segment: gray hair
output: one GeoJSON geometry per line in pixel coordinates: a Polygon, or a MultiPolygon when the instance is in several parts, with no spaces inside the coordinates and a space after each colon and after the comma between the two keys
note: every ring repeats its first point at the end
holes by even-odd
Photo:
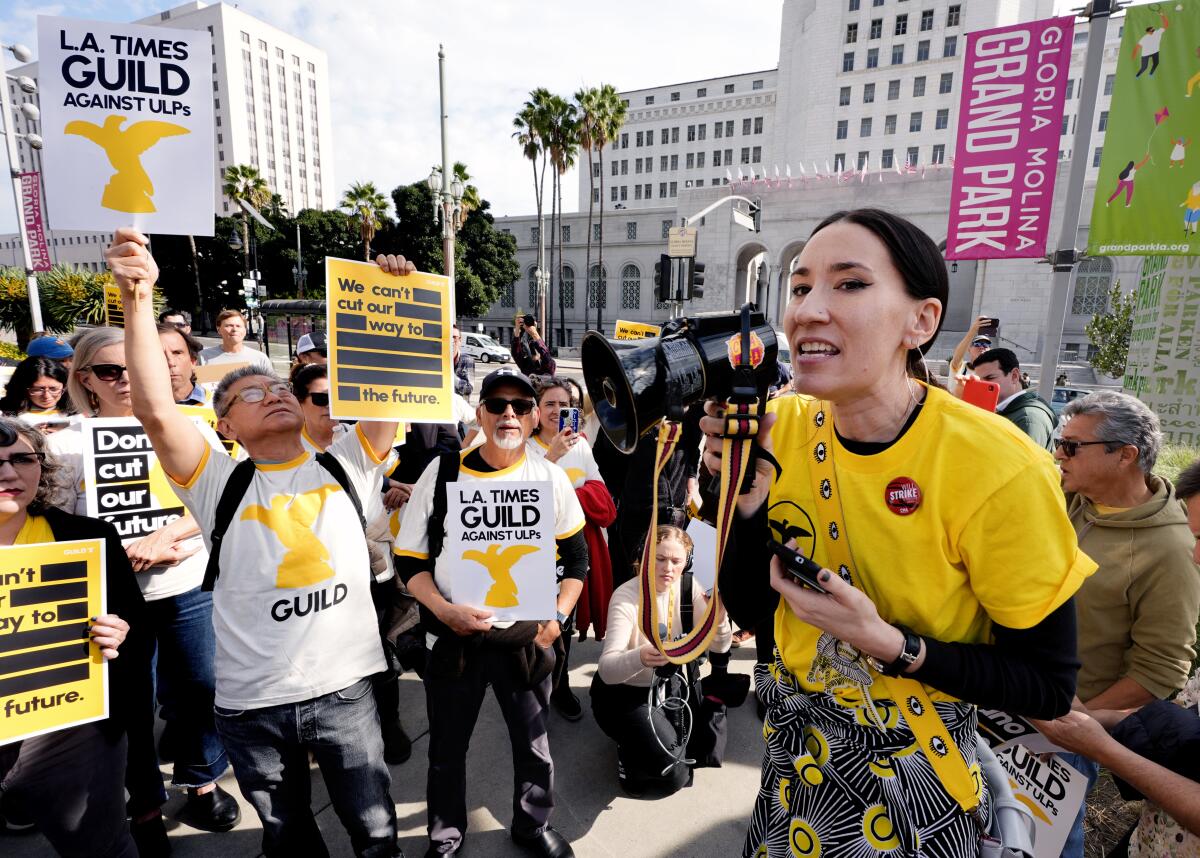
{"type": "Polygon", "coordinates": [[[252,364],[237,369],[224,376],[218,384],[213,395],[213,405],[216,416],[222,418],[226,415],[231,404],[228,400],[229,388],[239,380],[250,377],[260,377],[268,379],[271,384],[284,381],[273,372],[266,371],[252,364]]]}
{"type": "Polygon", "coordinates": [[[120,328],[106,327],[96,327],[85,331],[71,339],[74,350],[74,361],[68,382],[68,392],[72,401],[84,416],[96,416],[99,409],[99,398],[82,383],[81,374],[88,371],[98,352],[104,348],[117,344],[124,345],[124,330],[120,328]]]}
{"type": "Polygon", "coordinates": [[[1132,445],[1138,449],[1138,463],[1141,470],[1148,475],[1152,472],[1163,441],[1159,418],[1142,402],[1133,396],[1115,391],[1098,391],[1068,403],[1062,415],[1067,419],[1079,415],[1095,414],[1102,416],[1096,427],[1097,439],[1110,442],[1105,448],[1111,451],[1122,445],[1132,445]]]}

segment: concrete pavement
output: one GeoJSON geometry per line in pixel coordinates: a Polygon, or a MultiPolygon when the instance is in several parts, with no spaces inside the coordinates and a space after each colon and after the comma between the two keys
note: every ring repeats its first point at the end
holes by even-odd
{"type": "MultiPolygon", "coordinates": [[[[729,735],[725,764],[721,769],[696,769],[694,785],[666,799],[640,800],[623,795],[617,783],[615,746],[598,728],[590,713],[587,693],[601,645],[592,639],[572,646],[571,685],[584,703],[585,717],[573,724],[554,714],[550,718],[550,741],[556,769],[556,809],[551,823],[571,841],[578,858],[648,858],[655,855],[676,858],[728,858],[741,854],[742,841],[759,780],[762,749],[761,730],[752,699],[728,713],[729,735]]],[[[514,858],[528,854],[511,844],[506,827],[511,819],[512,767],[506,728],[493,698],[488,695],[475,730],[468,760],[469,832],[463,854],[476,858],[514,858]]],[[[407,858],[420,858],[427,847],[425,797],[428,739],[423,687],[414,675],[401,678],[402,720],[414,740],[414,754],[407,763],[390,768],[401,842],[407,858]]],[[[250,858],[261,855],[261,830],[255,812],[243,802],[243,820],[237,829],[220,835],[195,830],[174,818],[183,804],[183,795],[173,790],[165,810],[174,858],[250,858]]],[[[332,856],[353,856],[349,840],[332,809],[318,769],[312,769],[314,811],[332,856]]],[[[42,836],[0,836],[0,853],[7,858],[41,858],[54,854],[42,836]]],[[[735,650],[730,669],[749,673],[753,665],[753,646],[735,650]]],[[[241,801],[231,771],[220,782],[241,801]]],[[[170,768],[164,765],[163,775],[169,782],[170,768]]]]}

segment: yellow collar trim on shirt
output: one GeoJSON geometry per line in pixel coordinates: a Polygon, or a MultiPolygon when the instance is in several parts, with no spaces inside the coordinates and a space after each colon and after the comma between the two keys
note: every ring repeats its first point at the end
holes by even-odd
{"type": "Polygon", "coordinates": [[[531,437],[536,443],[544,449],[549,449],[549,444],[545,443],[540,437],[541,436],[536,434],[531,437]]]}
{"type": "MultiPolygon", "coordinates": [[[[483,479],[500,477],[511,473],[518,469],[527,460],[524,454],[518,461],[507,467],[499,470],[488,472],[483,472],[472,469],[460,463],[460,471],[483,479]]],[[[461,455],[463,460],[471,450],[465,450],[461,455]]]]}
{"type": "Polygon", "coordinates": [[[276,471],[290,469],[301,465],[310,455],[307,451],[303,451],[300,455],[293,459],[285,462],[275,463],[263,463],[255,462],[255,467],[260,470],[269,471],[276,471]]]}
{"type": "Polygon", "coordinates": [[[301,434],[303,438],[315,448],[320,451],[324,452],[324,447],[314,440],[308,432],[306,424],[302,426],[301,434]]]}

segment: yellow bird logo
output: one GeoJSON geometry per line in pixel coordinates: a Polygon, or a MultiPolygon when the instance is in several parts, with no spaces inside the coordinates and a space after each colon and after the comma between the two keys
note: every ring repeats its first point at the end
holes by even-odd
{"type": "Polygon", "coordinates": [[[291,495],[274,495],[270,508],[255,504],[246,508],[240,519],[244,521],[257,521],[273,532],[281,544],[287,549],[277,569],[276,588],[284,589],[305,587],[333,577],[335,572],[329,564],[330,552],[313,531],[313,525],[328,495],[342,490],[337,484],[326,484],[312,491],[291,495]]]}
{"type": "Polygon", "coordinates": [[[499,544],[490,544],[485,552],[472,549],[463,552],[462,559],[478,562],[486,569],[494,581],[485,598],[485,605],[489,607],[504,608],[516,607],[519,603],[517,585],[510,571],[522,557],[540,550],[536,546],[522,545],[513,545],[501,551],[499,544]]]}
{"type": "Polygon", "coordinates": [[[121,127],[128,119],[120,115],[108,115],[101,126],[86,120],[73,120],[65,126],[64,133],[83,136],[104,150],[115,172],[105,187],[101,202],[104,207],[118,211],[133,213],[148,213],[157,211],[151,198],[154,192],[153,183],[140,162],[140,156],[165,137],[190,134],[190,129],[171,123],[153,120],[137,122],[122,131],[121,127]]]}

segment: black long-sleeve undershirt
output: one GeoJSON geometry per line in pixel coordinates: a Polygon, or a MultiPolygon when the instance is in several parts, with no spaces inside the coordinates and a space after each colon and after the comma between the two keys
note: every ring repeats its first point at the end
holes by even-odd
{"type": "MultiPolygon", "coordinates": [[[[1013,629],[993,623],[993,643],[977,644],[943,642],[925,636],[926,656],[920,669],[907,675],[936,689],[982,707],[1029,717],[1052,719],[1068,712],[1074,693],[1079,662],[1076,656],[1076,625],[1073,599],[1068,601],[1030,629],[1013,629]]],[[[770,534],[764,505],[751,519],[735,517],[719,579],[722,599],[732,620],[741,628],[750,628],[771,621],[780,597],[769,585],[770,554],[765,546],[770,534]]]]}

